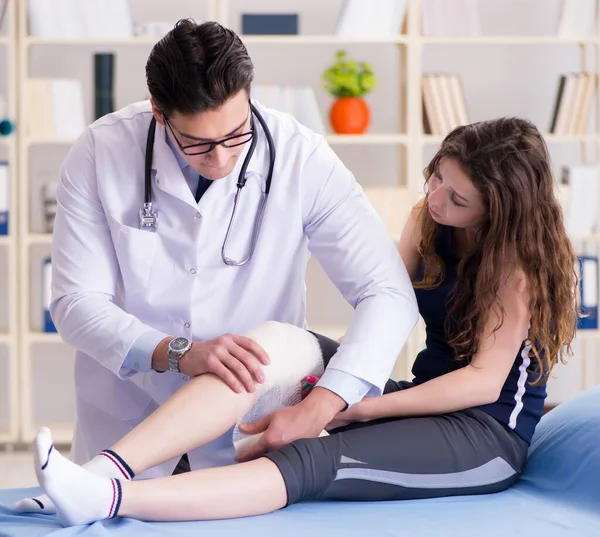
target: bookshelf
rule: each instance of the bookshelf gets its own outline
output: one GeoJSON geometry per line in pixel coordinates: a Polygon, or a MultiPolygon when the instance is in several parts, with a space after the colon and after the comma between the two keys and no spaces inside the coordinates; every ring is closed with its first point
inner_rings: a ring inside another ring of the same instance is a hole
{"type": "MultiPolygon", "coordinates": [[[[0,235],[0,444],[17,442],[19,435],[19,426],[18,337],[18,274],[17,267],[18,247],[16,214],[17,198],[17,147],[15,133],[7,136],[0,136],[0,161],[8,162],[8,186],[9,190],[8,203],[9,214],[7,235],[0,235]]],[[[8,0],[0,31],[0,95],[6,101],[6,115],[14,122],[17,116],[17,83],[16,0],[8,0]]]]}
{"type": "MultiPolygon", "coordinates": [[[[600,73],[600,21],[596,21],[594,35],[585,38],[554,35],[496,35],[437,37],[423,36],[421,32],[421,11],[424,0],[406,0],[407,8],[402,29],[397,36],[365,38],[342,37],[318,31],[295,36],[241,36],[253,58],[262,56],[274,46],[283,53],[289,50],[330,55],[337,47],[348,47],[368,60],[378,54],[393,51],[398,60],[398,88],[394,89],[398,113],[397,130],[386,132],[371,129],[364,135],[339,135],[329,132],[325,138],[352,170],[355,162],[377,156],[383,151],[390,152],[397,167],[389,171],[390,181],[384,185],[364,184],[365,191],[386,222],[394,239],[399,237],[399,223],[404,221],[412,204],[422,195],[422,171],[427,161],[426,154],[442,141],[442,136],[425,134],[423,129],[421,84],[426,62],[425,54],[433,47],[466,47],[470,50],[482,50],[486,47],[512,47],[515,51],[544,48],[549,59],[557,46],[574,49],[581,70],[600,73]],[[398,203],[396,211],[390,211],[390,200],[398,203]],[[590,51],[595,60],[589,61],[590,51]]],[[[17,333],[14,321],[6,335],[0,332],[0,365],[2,347],[20,350],[19,382],[13,376],[11,396],[11,413],[19,405],[22,412],[13,415],[6,435],[0,430],[0,443],[16,441],[30,442],[41,422],[52,423],[59,443],[70,442],[72,413],[74,406],[71,391],[73,351],[62,342],[59,335],[41,332],[40,259],[49,254],[52,237],[33,224],[32,200],[41,195],[33,182],[32,163],[38,150],[65,155],[73,139],[48,136],[32,136],[23,130],[8,141],[13,161],[18,159],[19,181],[18,199],[13,198],[19,214],[18,235],[0,239],[0,250],[12,252],[10,319],[19,320],[17,333]],[[49,376],[46,391],[38,389],[40,371],[49,376]],[[43,402],[58,398],[58,403],[45,414],[43,402]],[[19,308],[14,293],[19,288],[19,308]],[[17,258],[21,277],[17,278],[17,258]]],[[[51,39],[30,36],[28,29],[28,1],[9,0],[11,31],[0,35],[0,48],[7,47],[19,61],[13,61],[12,105],[21,125],[26,125],[28,109],[25,99],[16,100],[17,93],[23,95],[32,71],[32,57],[36,51],[109,50],[121,56],[144,58],[156,40],[152,37],[51,39]]],[[[343,336],[350,310],[313,262],[308,271],[309,317],[311,328],[335,338],[343,336]],[[325,315],[314,314],[319,309],[327,310],[325,315]]],[[[570,388],[560,391],[559,398],[600,381],[600,365],[596,366],[597,331],[585,331],[577,340],[582,355],[573,369],[570,388]]],[[[545,134],[549,144],[575,146],[585,161],[600,155],[600,91],[595,90],[595,120],[586,133],[574,136],[545,134]]],[[[237,31],[241,0],[207,0],[195,2],[187,4],[193,17],[217,20],[237,31]]],[[[424,343],[424,329],[420,322],[398,360],[393,377],[409,377],[412,361],[424,343]]],[[[576,247],[597,250],[598,236],[592,235],[576,239],[576,247]]],[[[300,10],[301,1],[271,3],[270,10],[300,10]]],[[[286,74],[281,81],[275,66],[269,73],[261,71],[265,78],[287,84],[286,74]]],[[[314,68],[313,84],[320,85],[320,69],[314,68]]],[[[320,100],[321,112],[327,124],[326,100],[320,100]]],[[[267,11],[266,2],[255,2],[256,10],[267,11]]],[[[178,2],[176,18],[180,17],[183,2],[178,2]]],[[[251,11],[251,2],[244,2],[244,9],[251,11]]],[[[13,366],[17,364],[15,351],[11,353],[13,366]]],[[[551,111],[546,113],[549,125],[551,111]]]]}

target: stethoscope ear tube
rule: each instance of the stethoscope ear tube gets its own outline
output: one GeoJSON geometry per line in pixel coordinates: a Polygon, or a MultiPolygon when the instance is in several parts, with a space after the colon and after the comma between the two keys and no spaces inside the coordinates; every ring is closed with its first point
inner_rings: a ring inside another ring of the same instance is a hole
{"type": "Polygon", "coordinates": [[[148,131],[145,155],[145,180],[144,203],[151,205],[151,179],[153,152],[156,128],[156,120],[153,115],[148,131]]]}

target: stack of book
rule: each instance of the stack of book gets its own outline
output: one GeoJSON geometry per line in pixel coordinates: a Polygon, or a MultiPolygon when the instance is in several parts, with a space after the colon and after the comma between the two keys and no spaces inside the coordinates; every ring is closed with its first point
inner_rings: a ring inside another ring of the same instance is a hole
{"type": "Polygon", "coordinates": [[[445,135],[457,126],[469,124],[469,119],[463,89],[458,75],[446,74],[429,74],[423,76],[422,84],[423,102],[423,129],[425,134],[445,135]]]}

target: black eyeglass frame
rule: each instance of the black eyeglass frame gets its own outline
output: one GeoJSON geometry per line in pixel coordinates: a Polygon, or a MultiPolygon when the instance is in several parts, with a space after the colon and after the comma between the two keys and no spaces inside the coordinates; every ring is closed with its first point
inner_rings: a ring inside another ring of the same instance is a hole
{"type": "MultiPolygon", "coordinates": [[[[163,113],[163,118],[165,123],[171,132],[182,153],[187,156],[192,156],[206,154],[214,150],[217,145],[221,145],[226,148],[231,148],[243,145],[249,142],[253,139],[255,131],[254,118],[251,119],[251,130],[247,132],[227,137],[220,140],[209,142],[203,142],[195,144],[183,145],[180,141],[173,128],[165,115],[163,113]],[[208,146],[208,149],[201,151],[191,153],[187,151],[192,148],[204,147],[208,146]],[[238,143],[226,144],[227,141],[248,137],[243,141],[238,143]]],[[[248,115],[252,114],[251,108],[248,115]]]]}

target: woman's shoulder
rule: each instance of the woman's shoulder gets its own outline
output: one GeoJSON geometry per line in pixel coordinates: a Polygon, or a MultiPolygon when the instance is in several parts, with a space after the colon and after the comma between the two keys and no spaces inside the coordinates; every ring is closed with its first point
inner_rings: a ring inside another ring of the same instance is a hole
{"type": "Polygon", "coordinates": [[[529,296],[530,290],[528,283],[528,278],[525,270],[515,256],[508,254],[501,267],[500,274],[500,279],[498,288],[498,292],[501,298],[512,299],[516,299],[520,301],[528,301],[531,297],[529,296]]]}

